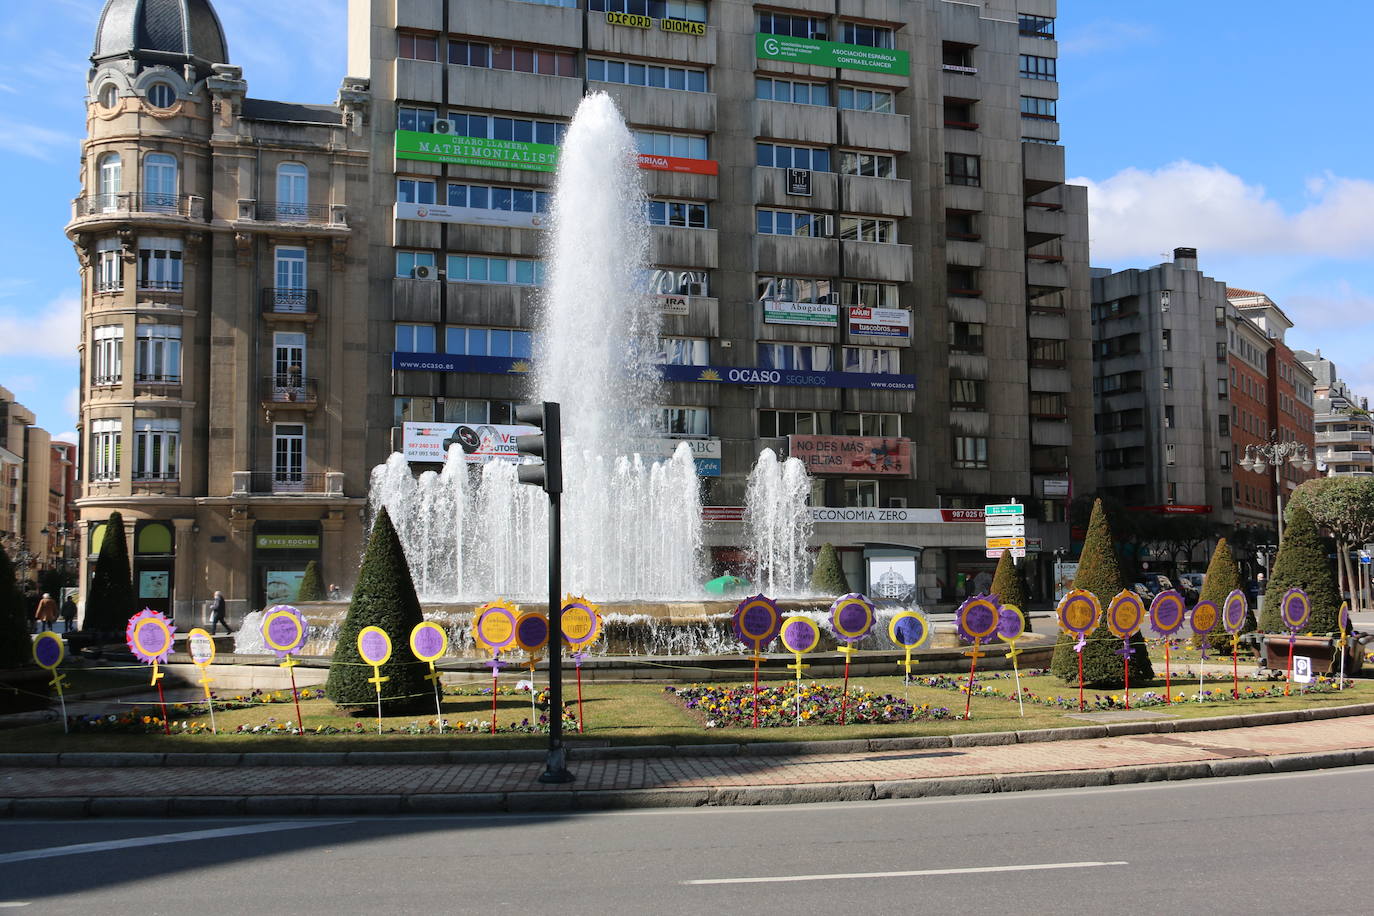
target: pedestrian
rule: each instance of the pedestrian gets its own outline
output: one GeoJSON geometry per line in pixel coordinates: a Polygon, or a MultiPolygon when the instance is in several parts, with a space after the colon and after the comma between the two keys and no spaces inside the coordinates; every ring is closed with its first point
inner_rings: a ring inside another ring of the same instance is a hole
{"type": "Polygon", "coordinates": [[[48,593],[44,593],[37,606],[33,617],[38,623],[38,631],[53,631],[53,625],[58,618],[58,606],[48,593]]]}
{"type": "Polygon", "coordinates": [[[64,622],[64,634],[68,634],[72,633],[75,627],[75,620],[79,609],[70,594],[65,598],[61,608],[61,615],[64,622]]]}
{"type": "Polygon", "coordinates": [[[233,631],[229,626],[226,619],[226,603],[221,592],[217,590],[214,594],[210,607],[212,628],[211,635],[216,635],[218,625],[224,625],[226,633],[232,635],[233,631]]]}
{"type": "Polygon", "coordinates": [[[336,584],[331,583],[328,588],[328,598],[332,601],[338,601],[341,597],[341,591],[336,584]]]}

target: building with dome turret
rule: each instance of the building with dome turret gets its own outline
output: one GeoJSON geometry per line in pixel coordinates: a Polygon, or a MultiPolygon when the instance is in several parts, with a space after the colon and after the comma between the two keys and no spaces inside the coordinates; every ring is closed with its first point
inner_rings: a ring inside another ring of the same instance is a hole
{"type": "Polygon", "coordinates": [[[66,232],[79,258],[82,278],[81,409],[83,496],[80,503],[82,581],[88,581],[112,510],[123,514],[139,604],[172,613],[183,627],[200,622],[205,602],[218,589],[231,599],[231,619],[264,603],[290,599],[309,559],[317,560],[327,581],[349,582],[361,536],[367,480],[362,414],[344,399],[347,387],[366,373],[366,161],[367,86],[345,79],[332,106],[252,99],[244,73],[231,63],[225,33],[209,0],[107,0],[99,18],[88,77],[88,125],[81,156],[81,185],[66,232]]]}

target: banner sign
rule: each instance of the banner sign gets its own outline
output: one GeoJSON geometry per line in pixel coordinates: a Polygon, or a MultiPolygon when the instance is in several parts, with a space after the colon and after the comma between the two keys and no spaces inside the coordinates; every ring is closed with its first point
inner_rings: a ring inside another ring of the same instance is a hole
{"type": "MultiPolygon", "coordinates": [[[[851,389],[913,391],[916,387],[915,376],[906,374],[878,374],[849,372],[763,369],[744,367],[663,365],[659,367],[664,381],[719,383],[749,385],[773,385],[793,387],[833,387],[851,389]]],[[[521,358],[468,356],[451,354],[393,352],[392,370],[461,372],[481,374],[528,374],[532,368],[531,361],[521,358]]]]}
{"type": "Polygon", "coordinates": [[[718,163],[713,160],[675,157],[641,153],[638,157],[638,166],[643,169],[656,170],[680,173],[708,175],[718,175],[718,163]]]}
{"type": "Polygon", "coordinates": [[[665,315],[676,315],[685,316],[690,314],[690,305],[691,297],[674,295],[655,295],[654,299],[658,304],[661,313],[665,315]]]}
{"type": "Polygon", "coordinates": [[[419,422],[405,422],[403,426],[403,439],[402,452],[407,461],[443,463],[451,445],[456,444],[460,446],[468,463],[480,463],[495,459],[515,462],[519,458],[515,442],[517,435],[531,435],[539,432],[535,428],[524,426],[419,422]]]}
{"type": "MultiPolygon", "coordinates": [[[[840,508],[812,507],[810,512],[813,522],[836,523],[903,523],[907,524],[978,523],[983,522],[983,509],[902,508],[846,507],[840,508]]],[[[745,509],[741,506],[705,506],[702,510],[703,522],[740,522],[744,520],[745,509]]]]}
{"type": "Polygon", "coordinates": [[[762,33],[756,33],[756,51],[758,57],[825,67],[835,67],[899,75],[909,75],[909,54],[905,51],[762,33]]]}
{"type": "MultiPolygon", "coordinates": [[[[657,21],[661,30],[665,32],[685,34],[701,37],[706,34],[706,23],[664,18],[657,21]]],[[[606,12],[606,20],[608,24],[645,29],[652,29],[655,20],[648,16],[643,15],[618,12],[606,12]]]]}
{"type": "Polygon", "coordinates": [[[835,326],[838,322],[838,305],[826,303],[799,303],[765,299],[763,303],[765,323],[777,324],[835,326]]]}
{"type": "Polygon", "coordinates": [[[538,229],[546,227],[549,218],[547,214],[478,208],[452,207],[440,205],[396,202],[394,218],[456,224],[486,225],[538,229]]]}
{"type": "Polygon", "coordinates": [[[255,536],[255,547],[260,550],[269,549],[314,550],[320,547],[320,535],[292,535],[284,534],[278,535],[260,534],[255,536]]]}
{"type": "Polygon", "coordinates": [[[908,477],[911,473],[910,439],[904,438],[891,438],[812,435],[789,435],[789,456],[800,459],[810,474],[866,475],[908,477]]]}
{"type": "Polygon", "coordinates": [[[458,136],[413,131],[397,130],[395,136],[395,158],[466,165],[500,167],[524,170],[550,172],[556,171],[559,157],[559,147],[554,145],[458,136]]]}
{"type": "Polygon", "coordinates": [[[899,338],[909,338],[911,331],[911,312],[903,309],[870,308],[866,307],[849,307],[848,312],[848,326],[850,335],[862,335],[899,338]]]}
{"type": "Polygon", "coordinates": [[[721,439],[715,438],[708,439],[657,439],[639,443],[635,446],[644,457],[656,460],[671,458],[678,447],[685,443],[691,448],[698,477],[721,477],[722,455],[721,439]]]}

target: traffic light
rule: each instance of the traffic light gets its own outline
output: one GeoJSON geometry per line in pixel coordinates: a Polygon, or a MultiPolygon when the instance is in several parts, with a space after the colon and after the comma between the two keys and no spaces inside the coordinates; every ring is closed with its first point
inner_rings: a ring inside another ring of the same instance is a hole
{"type": "Polygon", "coordinates": [[[520,464],[517,469],[519,482],[539,486],[550,495],[561,494],[563,489],[562,470],[560,405],[555,402],[544,402],[540,404],[518,405],[514,413],[518,424],[540,428],[542,433],[516,436],[516,445],[519,455],[543,459],[543,464],[520,464]]]}

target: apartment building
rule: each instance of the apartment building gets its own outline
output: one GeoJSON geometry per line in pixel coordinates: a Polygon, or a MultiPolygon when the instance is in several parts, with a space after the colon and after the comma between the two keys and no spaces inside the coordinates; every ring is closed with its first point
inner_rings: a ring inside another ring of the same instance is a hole
{"type": "Polygon", "coordinates": [[[55,442],[47,431],[35,425],[35,414],[17,401],[10,390],[0,386],[0,540],[15,566],[22,588],[33,589],[44,572],[62,567],[61,541],[68,529],[60,526],[71,509],[73,470],[69,462],[74,446],[64,442],[55,442]]]}
{"type": "Polygon", "coordinates": [[[1317,471],[1328,476],[1374,474],[1374,419],[1370,415],[1368,398],[1356,395],[1339,376],[1337,366],[1318,351],[1314,353],[1300,350],[1293,355],[1314,375],[1314,416],[1317,471]]]}

